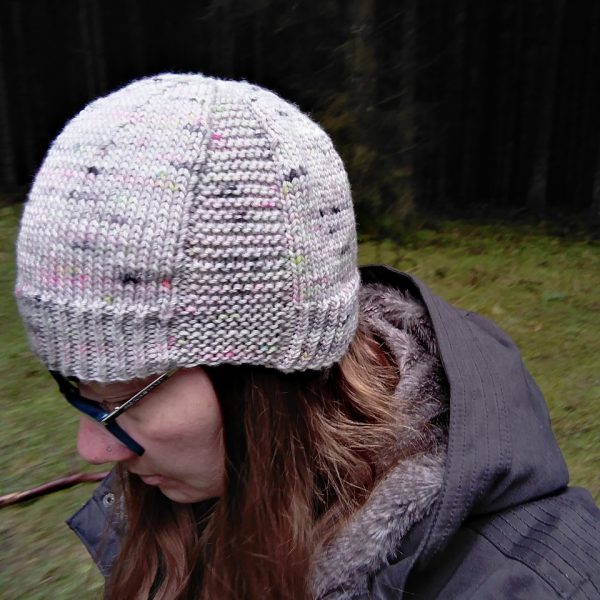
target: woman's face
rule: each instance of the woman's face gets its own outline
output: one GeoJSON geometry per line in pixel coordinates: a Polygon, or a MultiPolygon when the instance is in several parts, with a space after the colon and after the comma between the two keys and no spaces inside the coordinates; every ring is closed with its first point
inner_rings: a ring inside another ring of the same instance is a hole
{"type": "MultiPolygon", "coordinates": [[[[79,455],[90,464],[121,462],[128,471],[138,476],[148,485],[156,486],[172,501],[184,503],[196,502],[221,495],[224,487],[224,451],[221,412],[214,388],[205,370],[197,367],[189,369],[181,369],[118,418],[119,425],[146,450],[142,456],[137,456],[101,426],[84,417],[81,418],[77,443],[79,455]]],[[[90,382],[79,384],[83,396],[115,406],[125,401],[155,378],[154,376],[143,380],[105,384],[90,382]]]]}

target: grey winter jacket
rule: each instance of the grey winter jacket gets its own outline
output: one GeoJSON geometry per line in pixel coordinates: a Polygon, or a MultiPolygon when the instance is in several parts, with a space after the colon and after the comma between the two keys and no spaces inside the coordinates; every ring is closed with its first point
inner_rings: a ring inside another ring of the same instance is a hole
{"type": "MultiPolygon", "coordinates": [[[[567,487],[568,472],[551,430],[546,403],[523,364],[514,343],[491,322],[475,314],[456,309],[431,293],[420,281],[384,265],[362,268],[363,295],[361,300],[371,319],[370,323],[393,352],[400,368],[401,381],[397,395],[402,410],[412,416],[411,429],[433,438],[428,451],[391,464],[365,505],[316,556],[312,576],[314,596],[324,600],[359,598],[422,600],[437,599],[514,600],[519,599],[600,599],[600,513],[588,491],[567,487]],[[427,426],[445,415],[450,415],[445,425],[427,426]]],[[[119,548],[118,516],[109,478],[97,489],[91,500],[68,521],[84,543],[106,577],[119,548]]]]}

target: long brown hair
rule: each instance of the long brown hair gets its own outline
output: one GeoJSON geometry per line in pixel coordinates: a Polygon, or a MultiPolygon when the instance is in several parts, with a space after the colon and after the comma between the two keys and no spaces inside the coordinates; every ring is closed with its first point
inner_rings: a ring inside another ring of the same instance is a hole
{"type": "Polygon", "coordinates": [[[209,370],[221,405],[227,462],[225,493],[221,498],[196,505],[175,504],[164,497],[159,491],[124,473],[122,478],[127,518],[127,532],[106,590],[108,599],[214,600],[279,598],[310,599],[310,563],[315,551],[329,540],[343,521],[364,502],[380,476],[387,470],[386,457],[398,458],[398,443],[403,424],[393,401],[399,373],[384,346],[362,323],[348,351],[340,363],[324,371],[286,374],[268,368],[222,366],[209,370]]]}

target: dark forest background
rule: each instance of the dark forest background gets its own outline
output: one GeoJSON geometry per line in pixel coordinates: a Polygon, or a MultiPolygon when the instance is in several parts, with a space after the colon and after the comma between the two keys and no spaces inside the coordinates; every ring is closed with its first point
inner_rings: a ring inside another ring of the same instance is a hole
{"type": "Polygon", "coordinates": [[[141,76],[166,71],[197,71],[224,77],[248,79],[275,90],[314,116],[333,137],[348,167],[361,227],[392,236],[424,214],[535,219],[578,219],[600,223],[600,0],[364,0],[332,1],[231,0],[154,2],[139,0],[1,0],[0,7],[0,190],[6,195],[23,196],[49,144],[69,118],[90,100],[141,76]]]}

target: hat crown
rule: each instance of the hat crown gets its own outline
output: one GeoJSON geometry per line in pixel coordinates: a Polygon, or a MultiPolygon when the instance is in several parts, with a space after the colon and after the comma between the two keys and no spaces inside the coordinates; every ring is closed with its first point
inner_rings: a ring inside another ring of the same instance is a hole
{"type": "Polygon", "coordinates": [[[356,328],[358,274],[356,266],[356,235],[350,190],[345,170],[328,136],[305,115],[273,93],[250,84],[192,75],[165,74],[135,82],[91,104],[69,122],[51,147],[30,191],[19,236],[17,298],[34,349],[50,367],[82,378],[106,381],[142,376],[175,366],[228,363],[270,366],[284,370],[320,368],[339,360],[356,328]]]}

